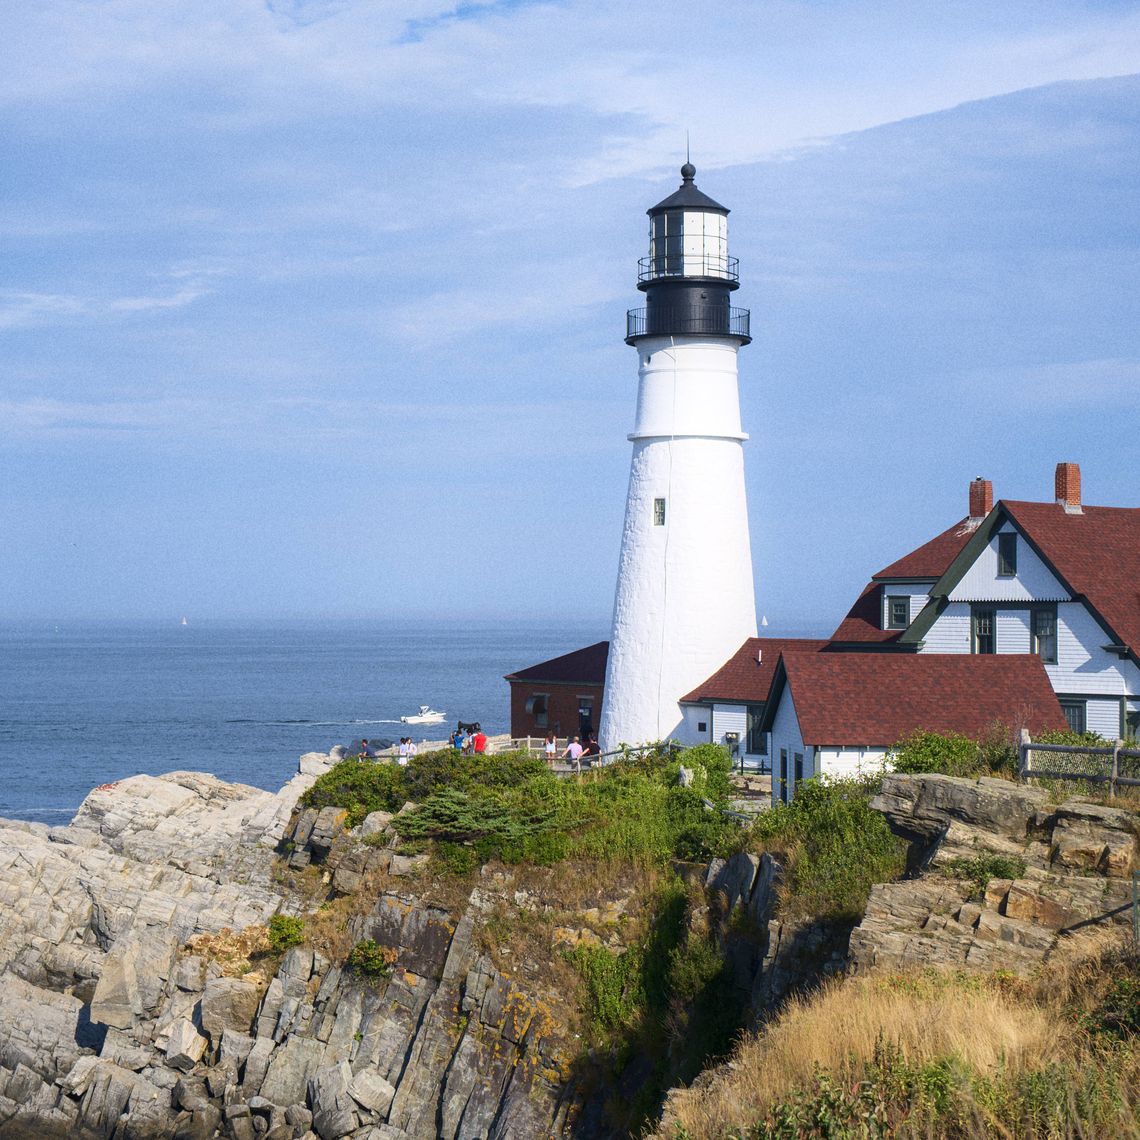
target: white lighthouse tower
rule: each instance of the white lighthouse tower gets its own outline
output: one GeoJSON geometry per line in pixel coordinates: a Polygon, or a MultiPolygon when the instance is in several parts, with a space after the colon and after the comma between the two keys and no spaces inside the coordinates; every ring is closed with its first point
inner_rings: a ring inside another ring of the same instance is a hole
{"type": "Polygon", "coordinates": [[[749,341],[749,311],[730,307],[730,294],[738,288],[737,259],[728,256],[726,209],[696,188],[694,166],[685,162],[680,189],[650,210],[650,253],[639,264],[638,288],[646,294],[646,306],[627,313],[627,340],[639,353],[639,384],[631,466],[599,737],[603,750],[685,735],[678,701],[724,663],[757,629],[746,502],[737,372],[737,350],[749,341]]]}

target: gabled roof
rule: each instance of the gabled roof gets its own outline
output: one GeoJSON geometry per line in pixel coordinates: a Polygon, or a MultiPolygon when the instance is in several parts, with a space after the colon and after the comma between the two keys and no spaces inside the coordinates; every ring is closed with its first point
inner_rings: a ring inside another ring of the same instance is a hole
{"type": "Polygon", "coordinates": [[[813,746],[890,746],[916,730],[957,733],[980,740],[996,721],[1016,730],[1025,727],[1034,733],[1068,726],[1038,655],[824,653],[784,655],[778,665],[762,728],[770,731],[779,702],[790,691],[804,743],[813,746]]]}
{"type": "Polygon", "coordinates": [[[976,531],[981,520],[966,518],[958,522],[937,536],[873,575],[874,580],[889,579],[938,579],[976,531]]]}
{"type": "Polygon", "coordinates": [[[1085,506],[1081,513],[1068,513],[1060,504],[1011,501],[1001,501],[1012,519],[1074,596],[1083,598],[1134,655],[1140,653],[1140,508],[1085,506]]]}
{"type": "Polygon", "coordinates": [[[522,681],[535,683],[599,685],[604,684],[608,655],[609,641],[601,641],[592,645],[517,671],[504,677],[510,682],[522,681]]]}
{"type": "Polygon", "coordinates": [[[891,580],[928,580],[933,582],[940,578],[976,532],[981,520],[965,518],[926,543],[876,573],[832,635],[832,642],[843,644],[892,643],[899,641],[902,629],[882,629],[882,583],[891,580]]]}
{"type": "Polygon", "coordinates": [[[1140,509],[1085,506],[1080,513],[1069,513],[1060,504],[1001,500],[931,588],[931,601],[900,639],[909,646],[921,641],[947,603],[946,599],[1005,520],[1010,519],[1044,563],[1076,599],[1084,602],[1119,646],[1125,646],[1132,659],[1140,661],[1140,509]]]}
{"type": "Polygon", "coordinates": [[[749,638],[726,663],[699,686],[680,699],[682,703],[696,703],[720,700],[733,703],[760,703],[766,700],[780,653],[817,653],[828,644],[826,640],[810,639],[749,638]]]}
{"type": "Polygon", "coordinates": [[[897,641],[903,629],[881,629],[882,613],[882,584],[873,581],[867,585],[846,616],[834,632],[831,640],[835,643],[888,643],[897,641]]]}

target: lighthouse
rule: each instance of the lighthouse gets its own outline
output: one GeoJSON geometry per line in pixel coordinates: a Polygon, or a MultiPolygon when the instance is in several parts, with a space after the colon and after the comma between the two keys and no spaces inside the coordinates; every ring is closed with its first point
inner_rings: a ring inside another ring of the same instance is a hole
{"type": "Polygon", "coordinates": [[[757,629],[745,489],[737,365],[738,349],[749,342],[749,311],[730,306],[731,294],[739,287],[737,259],[728,255],[727,210],[696,187],[694,166],[686,161],[678,190],[649,210],[649,255],[639,262],[638,289],[645,293],[645,306],[627,312],[626,340],[639,354],[639,378],[629,482],[617,580],[600,735],[602,750],[686,736],[678,701],[724,663],[757,629]]]}

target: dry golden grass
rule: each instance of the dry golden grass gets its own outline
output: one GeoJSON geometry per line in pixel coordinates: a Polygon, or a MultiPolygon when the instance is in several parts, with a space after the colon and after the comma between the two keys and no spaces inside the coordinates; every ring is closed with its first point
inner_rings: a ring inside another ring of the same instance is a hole
{"type": "Polygon", "coordinates": [[[267,926],[262,924],[255,924],[237,932],[225,926],[215,933],[203,933],[192,936],[187,943],[187,950],[217,964],[224,977],[244,977],[260,985],[268,980],[264,970],[254,970],[254,960],[261,961],[271,954],[267,926]]]}
{"type": "MultiPolygon", "coordinates": [[[[775,1022],[742,1042],[730,1062],[687,1089],[673,1092],[655,1136],[696,1140],[744,1134],[774,1106],[811,1087],[819,1071],[827,1074],[848,1089],[865,1077],[868,1064],[884,1045],[913,1067],[952,1058],[962,1068],[983,1076],[1001,1075],[1003,1080],[1048,1070],[1050,1065],[1092,1064],[1087,1037],[1072,1023],[1072,1003],[1104,991],[1111,970],[1111,957],[1120,935],[1089,934],[1028,981],[1005,975],[982,978],[957,972],[874,975],[831,982],[812,996],[790,999],[775,1022]]],[[[1002,1126],[975,1107],[975,1122],[964,1135],[1006,1135],[1002,1126]]],[[[1134,1135],[1132,1109],[1124,1105],[1114,1135],[1134,1135]]],[[[1140,1078],[1140,1062],[1127,1057],[1125,1066],[1140,1078]]],[[[1078,1121],[1064,1135],[1090,1135],[1078,1121]]]]}

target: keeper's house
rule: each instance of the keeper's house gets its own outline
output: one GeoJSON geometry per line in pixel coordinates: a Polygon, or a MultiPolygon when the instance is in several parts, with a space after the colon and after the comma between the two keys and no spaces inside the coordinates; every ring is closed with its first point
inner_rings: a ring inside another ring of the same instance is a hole
{"type": "Polygon", "coordinates": [[[1033,733],[1066,727],[1066,721],[1039,656],[1024,654],[980,657],[960,654],[793,652],[780,654],[759,731],[771,734],[773,800],[789,800],[799,782],[817,775],[848,777],[881,770],[887,753],[898,741],[918,730],[959,734],[980,741],[997,723],[1033,733]]]}
{"type": "Polygon", "coordinates": [[[770,638],[758,637],[746,640],[739,650],[716,673],[680,700],[687,740],[705,740],[726,745],[735,759],[763,771],[771,769],[771,760],[767,732],[762,728],[763,716],[780,654],[818,653],[829,646],[826,640],[770,638]]]}
{"type": "Polygon", "coordinates": [[[587,736],[596,732],[600,721],[609,644],[607,640],[506,675],[511,695],[511,737],[544,736],[552,730],[559,736],[587,736]]]}
{"type": "Polygon", "coordinates": [[[1140,733],[1140,509],[1082,505],[1080,468],[1074,462],[1056,465],[1054,502],[993,501],[990,481],[977,478],[970,486],[970,515],[912,553],[876,574],[832,638],[834,648],[918,653],[988,655],[1033,654],[1040,660],[1070,725],[1076,731],[1092,730],[1109,739],[1140,733]]]}

